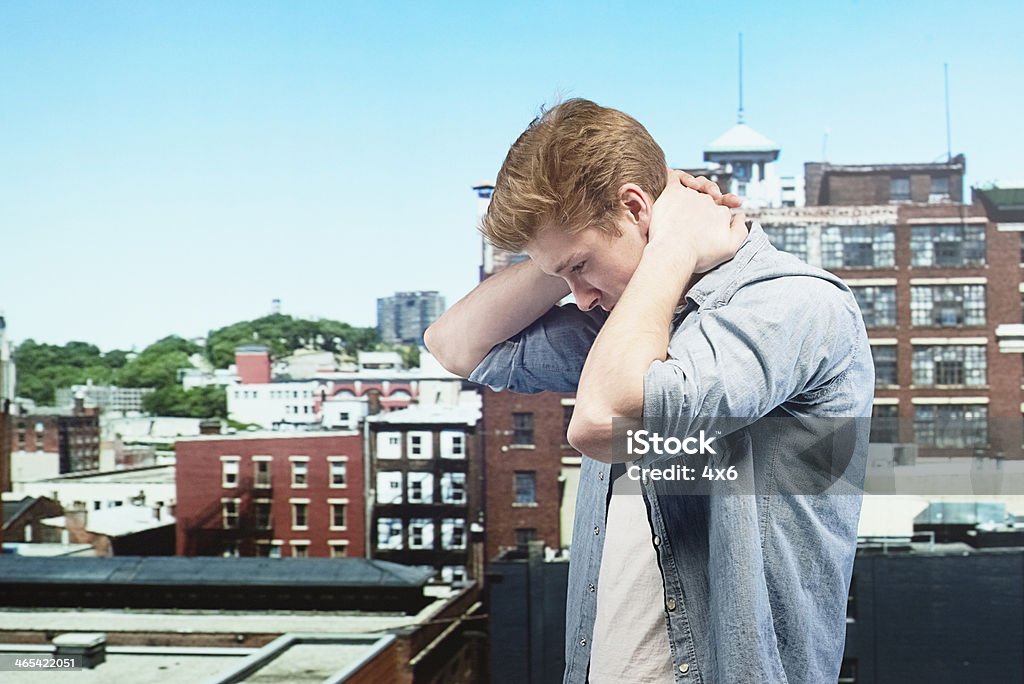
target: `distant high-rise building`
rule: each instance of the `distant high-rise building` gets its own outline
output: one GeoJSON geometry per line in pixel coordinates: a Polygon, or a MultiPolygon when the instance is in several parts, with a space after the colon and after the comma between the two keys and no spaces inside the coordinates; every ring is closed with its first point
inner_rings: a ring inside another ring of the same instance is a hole
{"type": "Polygon", "coordinates": [[[13,401],[15,394],[15,367],[11,351],[11,346],[6,334],[6,323],[4,315],[0,312],[0,402],[5,399],[13,401]]]}
{"type": "Polygon", "coordinates": [[[443,312],[445,308],[444,298],[436,291],[416,291],[414,292],[399,292],[390,297],[378,298],[377,303],[377,329],[382,342],[392,344],[409,344],[422,345],[424,332],[443,312]]]}

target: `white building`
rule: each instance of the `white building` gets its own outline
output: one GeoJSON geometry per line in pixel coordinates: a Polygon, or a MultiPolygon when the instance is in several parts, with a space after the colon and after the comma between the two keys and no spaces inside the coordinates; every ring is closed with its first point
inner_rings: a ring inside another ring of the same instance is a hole
{"type": "Polygon", "coordinates": [[[728,190],[744,199],[744,208],[780,207],[785,206],[803,206],[802,178],[780,178],[775,165],[780,151],[778,145],[745,123],[739,122],[705,147],[703,155],[704,161],[715,163],[731,176],[728,190]]]}
{"type": "Polygon", "coordinates": [[[289,382],[258,383],[233,385],[227,388],[227,409],[229,418],[237,422],[257,425],[266,429],[285,429],[305,428],[318,425],[321,421],[318,410],[320,384],[315,381],[295,381],[289,382]]]}
{"type": "Polygon", "coordinates": [[[119,471],[105,472],[83,475],[72,474],[34,482],[26,482],[21,487],[21,493],[31,496],[45,496],[58,502],[66,509],[80,509],[95,510],[134,505],[164,508],[173,505],[176,500],[175,479],[175,466],[169,465],[119,471]]]}

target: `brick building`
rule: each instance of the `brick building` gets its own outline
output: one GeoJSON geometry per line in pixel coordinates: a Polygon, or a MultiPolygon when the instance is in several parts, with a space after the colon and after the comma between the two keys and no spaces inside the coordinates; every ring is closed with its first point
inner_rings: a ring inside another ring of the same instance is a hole
{"type": "Polygon", "coordinates": [[[478,542],[482,515],[481,506],[482,474],[477,435],[480,412],[476,407],[416,406],[367,417],[367,450],[371,471],[369,479],[372,508],[370,533],[371,557],[409,565],[429,566],[435,569],[436,577],[447,583],[481,576],[484,562],[478,542]]]}
{"type": "Polygon", "coordinates": [[[291,433],[250,433],[231,436],[209,435],[177,441],[177,555],[190,556],[212,555],[290,557],[365,556],[365,517],[362,437],[355,431],[291,433]]]}
{"type": "Polygon", "coordinates": [[[100,444],[99,410],[95,408],[85,408],[80,398],[72,408],[41,407],[30,410],[20,407],[9,419],[8,444],[11,456],[11,480],[16,483],[64,474],[94,471],[99,468],[100,444]]]}
{"type": "Polygon", "coordinates": [[[844,166],[814,163],[806,164],[807,207],[752,211],[776,246],[837,274],[852,288],[865,317],[876,368],[873,441],[915,443],[921,456],[971,456],[981,453],[1019,458],[1021,451],[1021,349],[1007,353],[1013,339],[1024,330],[1006,327],[1021,324],[1021,226],[1008,228],[995,220],[982,202],[961,203],[965,159],[961,155],[945,163],[844,166]]]}
{"type": "Polygon", "coordinates": [[[567,442],[566,433],[574,402],[574,394],[548,393],[529,395],[483,389],[483,439],[486,473],[486,557],[490,561],[503,551],[514,549],[525,551],[530,541],[542,541],[547,547],[558,548],[568,545],[581,457],[567,442]]]}

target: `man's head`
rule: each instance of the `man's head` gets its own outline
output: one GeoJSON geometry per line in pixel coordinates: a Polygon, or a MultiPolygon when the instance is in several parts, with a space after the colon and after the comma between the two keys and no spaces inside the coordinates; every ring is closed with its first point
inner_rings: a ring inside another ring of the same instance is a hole
{"type": "Polygon", "coordinates": [[[587,309],[597,305],[610,310],[618,300],[638,263],[647,237],[651,205],[666,186],[667,170],[663,151],[642,125],[626,114],[582,99],[572,99],[560,104],[537,117],[512,146],[500,170],[482,230],[488,241],[507,250],[524,251],[546,272],[566,278],[581,308],[587,309]]]}

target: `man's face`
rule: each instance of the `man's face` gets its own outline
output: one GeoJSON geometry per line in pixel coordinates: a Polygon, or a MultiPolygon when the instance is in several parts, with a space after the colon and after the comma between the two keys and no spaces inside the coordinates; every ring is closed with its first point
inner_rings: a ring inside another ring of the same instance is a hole
{"type": "Polygon", "coordinates": [[[621,232],[620,236],[611,236],[594,228],[588,228],[571,235],[558,226],[547,226],[527,245],[525,251],[545,273],[563,278],[568,284],[580,310],[589,310],[597,306],[610,312],[621,296],[638,265],[647,241],[645,230],[625,211],[616,221],[621,232]]]}

